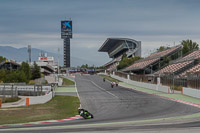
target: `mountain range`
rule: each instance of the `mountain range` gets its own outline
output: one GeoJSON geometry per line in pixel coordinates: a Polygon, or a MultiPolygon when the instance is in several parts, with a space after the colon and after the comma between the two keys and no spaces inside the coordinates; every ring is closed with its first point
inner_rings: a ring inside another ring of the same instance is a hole
{"type": "MultiPolygon", "coordinates": [[[[2,56],[8,59],[12,59],[18,61],[16,62],[28,61],[28,49],[26,47],[20,48],[16,48],[9,46],[0,46],[0,56],[2,56]]],[[[31,61],[38,61],[38,58],[39,54],[43,53],[47,53],[48,56],[52,56],[54,57],[54,61],[57,62],[58,60],[58,54],[54,53],[39,49],[35,48],[31,48],[31,61]]],[[[84,64],[92,65],[95,63],[87,60],[86,60],[75,57],[71,57],[71,66],[73,67],[80,66],[84,64]]],[[[63,66],[63,56],[64,55],[60,54],[60,61],[59,61],[61,66],[63,66]]]]}

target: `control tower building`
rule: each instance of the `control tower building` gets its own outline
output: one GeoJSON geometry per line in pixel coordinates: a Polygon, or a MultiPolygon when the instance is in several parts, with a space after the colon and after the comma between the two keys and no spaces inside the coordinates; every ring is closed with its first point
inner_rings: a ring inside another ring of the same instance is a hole
{"type": "Polygon", "coordinates": [[[64,66],[68,68],[69,66],[70,68],[70,40],[72,37],[72,21],[70,20],[65,20],[61,21],[61,39],[65,40],[63,42],[64,46],[63,48],[64,52],[63,56],[64,54],[64,66]]]}

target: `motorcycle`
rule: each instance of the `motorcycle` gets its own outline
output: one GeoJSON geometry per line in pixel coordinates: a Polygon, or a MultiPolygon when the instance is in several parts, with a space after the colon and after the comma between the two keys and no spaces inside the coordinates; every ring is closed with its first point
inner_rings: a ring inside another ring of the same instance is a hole
{"type": "Polygon", "coordinates": [[[79,109],[78,111],[80,116],[81,116],[85,119],[91,119],[95,117],[91,114],[91,113],[84,109],[79,109]]]}

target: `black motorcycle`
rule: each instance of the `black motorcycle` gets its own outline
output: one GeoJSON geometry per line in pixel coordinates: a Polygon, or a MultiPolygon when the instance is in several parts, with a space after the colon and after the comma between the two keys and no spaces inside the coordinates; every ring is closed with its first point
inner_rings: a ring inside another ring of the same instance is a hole
{"type": "Polygon", "coordinates": [[[91,114],[91,113],[84,109],[79,109],[78,111],[80,116],[81,116],[85,119],[91,119],[95,117],[91,114]]]}

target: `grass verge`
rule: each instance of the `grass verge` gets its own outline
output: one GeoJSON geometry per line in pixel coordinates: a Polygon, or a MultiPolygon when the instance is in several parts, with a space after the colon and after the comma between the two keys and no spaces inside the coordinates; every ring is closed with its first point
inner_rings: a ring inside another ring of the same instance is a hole
{"type": "Polygon", "coordinates": [[[120,82],[122,81],[118,80],[106,75],[98,75],[112,82],[120,82]]]}
{"type": "Polygon", "coordinates": [[[15,102],[21,99],[18,97],[12,97],[14,98],[9,97],[5,97],[4,100],[2,97],[1,99],[3,99],[2,101],[2,103],[6,103],[15,102]]]}
{"type": "Polygon", "coordinates": [[[63,82],[62,86],[64,86],[75,85],[75,82],[65,78],[61,77],[63,80],[63,82]]]}
{"type": "Polygon", "coordinates": [[[27,107],[9,108],[5,109],[0,109],[0,125],[5,124],[9,124],[22,123],[38,121],[57,119],[62,119],[77,115],[78,114],[77,110],[80,104],[78,97],[68,96],[55,96],[53,99],[48,102],[44,104],[32,105],[27,107]]]}

